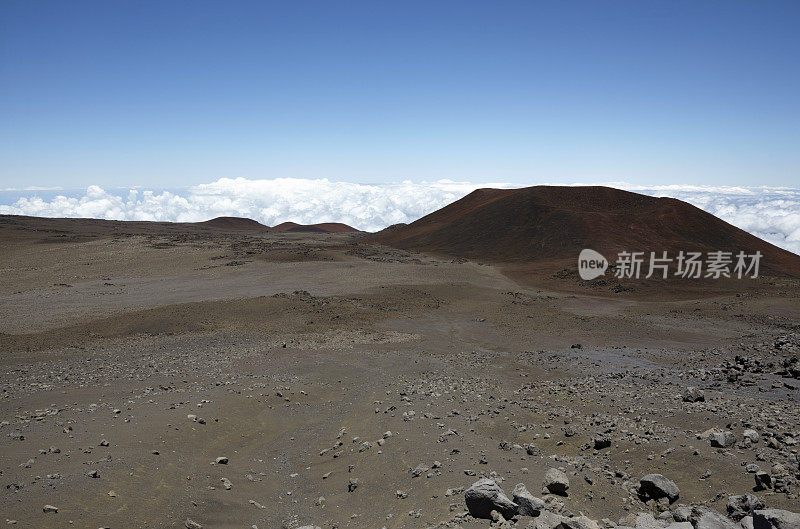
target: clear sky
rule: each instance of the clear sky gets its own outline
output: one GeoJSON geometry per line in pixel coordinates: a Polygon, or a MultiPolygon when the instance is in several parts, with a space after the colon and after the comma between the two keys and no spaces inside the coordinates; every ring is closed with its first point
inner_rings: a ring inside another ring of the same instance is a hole
{"type": "Polygon", "coordinates": [[[354,182],[449,179],[470,181],[541,182],[626,181],[639,184],[798,185],[800,172],[800,1],[500,1],[282,1],[57,1],[3,0],[0,4],[0,187],[118,185],[178,187],[227,178],[323,177],[354,182]]]}

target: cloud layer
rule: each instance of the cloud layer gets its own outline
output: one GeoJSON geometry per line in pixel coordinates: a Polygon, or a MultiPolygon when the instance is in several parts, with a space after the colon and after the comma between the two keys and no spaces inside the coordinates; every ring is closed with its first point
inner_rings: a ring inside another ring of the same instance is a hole
{"type": "MultiPolygon", "coordinates": [[[[249,217],[270,226],[287,220],[301,223],[342,222],[363,230],[374,231],[399,222],[411,222],[481,187],[520,187],[503,183],[470,183],[446,181],[416,183],[366,184],[290,178],[259,180],[223,178],[213,182],[178,191],[161,191],[130,189],[108,191],[94,185],[78,192],[50,193],[49,197],[36,190],[21,191],[8,205],[0,205],[0,213],[52,217],[87,217],[108,219],[194,222],[221,216],[249,217]]],[[[616,182],[603,184],[655,196],[669,196],[689,202],[759,237],[796,253],[800,253],[800,188],[690,186],[682,185],[645,187],[616,182]]]]}

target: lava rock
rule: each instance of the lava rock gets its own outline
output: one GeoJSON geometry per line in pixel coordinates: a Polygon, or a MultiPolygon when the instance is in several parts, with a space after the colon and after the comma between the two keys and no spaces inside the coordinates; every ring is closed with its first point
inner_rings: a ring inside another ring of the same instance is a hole
{"type": "Polygon", "coordinates": [[[752,429],[748,429],[743,432],[743,437],[750,440],[753,443],[758,443],[760,437],[758,432],[752,429]]]}
{"type": "Polygon", "coordinates": [[[542,499],[532,496],[523,483],[519,483],[514,487],[512,494],[512,501],[518,505],[518,515],[537,517],[545,507],[545,503],[542,499]]]}
{"type": "Polygon", "coordinates": [[[543,487],[551,493],[559,495],[566,496],[569,488],[569,480],[565,473],[555,468],[551,468],[545,473],[543,487]]]}
{"type": "Polygon", "coordinates": [[[771,489],[773,486],[771,475],[765,471],[758,471],[754,474],[755,484],[755,490],[762,490],[771,489]]]}
{"type": "Polygon", "coordinates": [[[796,513],[784,510],[776,509],[767,509],[763,510],[756,510],[753,514],[753,525],[754,529],[800,529],[800,513],[796,513]]]}
{"type": "Polygon", "coordinates": [[[736,436],[732,432],[728,431],[723,431],[725,432],[713,433],[709,436],[711,447],[726,448],[733,446],[736,442],[736,436]]]}
{"type": "Polygon", "coordinates": [[[748,493],[743,495],[737,495],[729,496],[726,508],[729,517],[736,521],[739,521],[747,515],[752,515],[754,511],[764,509],[765,505],[761,499],[754,495],[748,493]]]}
{"type": "Polygon", "coordinates": [[[480,518],[490,518],[492,510],[496,510],[506,518],[510,518],[517,514],[518,510],[518,505],[509,499],[499,485],[493,480],[486,478],[482,478],[476,482],[464,492],[466,505],[469,512],[473,517],[480,518]]]}
{"type": "Polygon", "coordinates": [[[682,396],[682,401],[691,403],[696,402],[704,402],[705,398],[703,390],[702,390],[692,386],[686,388],[682,396]]]}
{"type": "Polygon", "coordinates": [[[585,516],[578,516],[576,517],[563,519],[556,527],[556,529],[599,529],[598,524],[594,521],[585,516]]]}
{"type": "Polygon", "coordinates": [[[641,479],[639,485],[639,496],[645,501],[652,499],[657,500],[666,497],[671,504],[678,499],[680,493],[679,489],[675,483],[664,476],[660,474],[648,474],[641,479]]]}
{"type": "Polygon", "coordinates": [[[700,506],[693,509],[692,518],[692,522],[695,529],[741,529],[741,526],[732,520],[715,510],[707,507],[700,506]]]}
{"type": "Polygon", "coordinates": [[[607,448],[611,446],[611,440],[609,436],[605,435],[596,435],[593,441],[594,445],[594,449],[598,450],[601,449],[607,448]]]}

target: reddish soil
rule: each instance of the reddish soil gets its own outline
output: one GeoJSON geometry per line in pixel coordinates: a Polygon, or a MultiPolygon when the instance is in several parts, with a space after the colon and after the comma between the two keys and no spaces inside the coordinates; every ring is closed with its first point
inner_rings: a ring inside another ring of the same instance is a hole
{"type": "Polygon", "coordinates": [[[581,248],[591,248],[598,251],[613,262],[620,251],[666,252],[673,257],[680,251],[701,251],[762,252],[761,273],[779,276],[800,277],[800,257],[764,241],[690,204],[671,198],[658,198],[601,186],[579,187],[535,186],[521,189],[481,189],[408,225],[394,226],[377,234],[371,241],[403,249],[423,251],[495,263],[505,263],[518,270],[533,264],[539,266],[548,263],[561,266],[567,260],[576,260],[581,248]]]}

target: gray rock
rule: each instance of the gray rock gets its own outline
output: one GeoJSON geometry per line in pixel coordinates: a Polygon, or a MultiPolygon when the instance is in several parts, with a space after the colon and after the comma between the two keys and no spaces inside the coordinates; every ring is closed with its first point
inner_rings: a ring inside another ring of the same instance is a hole
{"type": "Polygon", "coordinates": [[[547,511],[542,511],[540,515],[536,519],[534,523],[534,529],[555,529],[562,521],[566,517],[547,511]]]}
{"type": "Polygon", "coordinates": [[[702,390],[692,386],[686,388],[681,399],[685,402],[701,402],[705,401],[704,393],[703,390],[702,390]]]}
{"type": "Polygon", "coordinates": [[[693,509],[692,516],[692,522],[695,529],[741,529],[740,525],[717,511],[708,507],[700,506],[693,509]]]}
{"type": "Polygon", "coordinates": [[[664,529],[693,529],[691,522],[686,521],[684,522],[673,522],[667,525],[664,529]]]}
{"type": "Polygon", "coordinates": [[[662,525],[649,513],[641,513],[637,515],[634,525],[635,529],[661,529],[662,525]]]}
{"type": "Polygon", "coordinates": [[[686,522],[690,521],[692,512],[690,507],[683,505],[678,505],[672,512],[673,518],[675,522],[686,522]]]}
{"type": "Polygon", "coordinates": [[[564,518],[556,527],[556,529],[599,529],[598,524],[594,521],[585,516],[576,516],[578,517],[564,518]]]}
{"type": "Polygon", "coordinates": [[[544,488],[551,493],[566,496],[569,488],[569,480],[565,473],[555,468],[551,468],[545,473],[543,485],[544,488]]]}
{"type": "Polygon", "coordinates": [[[190,519],[186,519],[185,523],[184,524],[187,529],[203,529],[202,525],[190,519]]]}
{"type": "Polygon", "coordinates": [[[611,440],[609,436],[599,434],[594,437],[593,443],[594,445],[594,449],[598,450],[610,447],[611,445],[611,440]]]}
{"type": "Polygon", "coordinates": [[[796,513],[784,510],[776,509],[767,509],[763,510],[756,510],[753,515],[753,525],[754,529],[800,529],[800,513],[796,513]]]}
{"type": "Polygon", "coordinates": [[[732,446],[736,443],[736,436],[732,432],[728,431],[723,432],[715,433],[710,434],[710,443],[712,447],[725,448],[732,446]]]}
{"type": "Polygon", "coordinates": [[[44,513],[57,513],[59,509],[55,506],[51,505],[44,505],[43,510],[44,513]]]}
{"type": "Polygon", "coordinates": [[[757,431],[756,431],[752,429],[748,429],[743,432],[743,437],[749,439],[752,443],[756,443],[759,441],[760,437],[757,431]]]}
{"type": "Polygon", "coordinates": [[[765,471],[757,471],[754,476],[755,482],[755,486],[756,490],[762,490],[771,489],[773,486],[772,479],[769,473],[765,471]]]}
{"type": "Polygon", "coordinates": [[[542,499],[532,496],[523,483],[519,483],[514,487],[512,494],[512,501],[518,505],[518,514],[525,516],[535,517],[540,515],[541,511],[545,509],[545,503],[542,499]]]}
{"type": "Polygon", "coordinates": [[[494,480],[483,478],[476,482],[465,491],[464,495],[467,508],[469,512],[473,517],[480,518],[490,518],[491,511],[496,510],[506,518],[511,518],[518,512],[518,505],[510,500],[502,489],[494,480]]]}
{"type": "Polygon", "coordinates": [[[413,479],[421,475],[426,473],[429,469],[430,468],[423,464],[420,464],[412,470],[411,474],[413,479]]]}
{"type": "Polygon", "coordinates": [[[745,516],[740,522],[741,527],[744,529],[754,529],[753,516],[745,516]]]}
{"type": "Polygon", "coordinates": [[[733,520],[738,521],[748,515],[752,515],[755,510],[764,509],[765,505],[761,499],[754,495],[748,493],[743,495],[737,495],[729,496],[726,505],[728,516],[733,520]]]}
{"type": "Polygon", "coordinates": [[[654,518],[652,514],[645,513],[640,513],[636,516],[636,520],[632,526],[636,529],[661,529],[661,524],[654,518]]]}
{"type": "Polygon", "coordinates": [[[650,499],[657,500],[663,498],[667,498],[670,504],[678,499],[680,493],[679,489],[675,483],[664,476],[660,474],[648,474],[641,479],[639,485],[639,496],[645,501],[650,499]]]}

